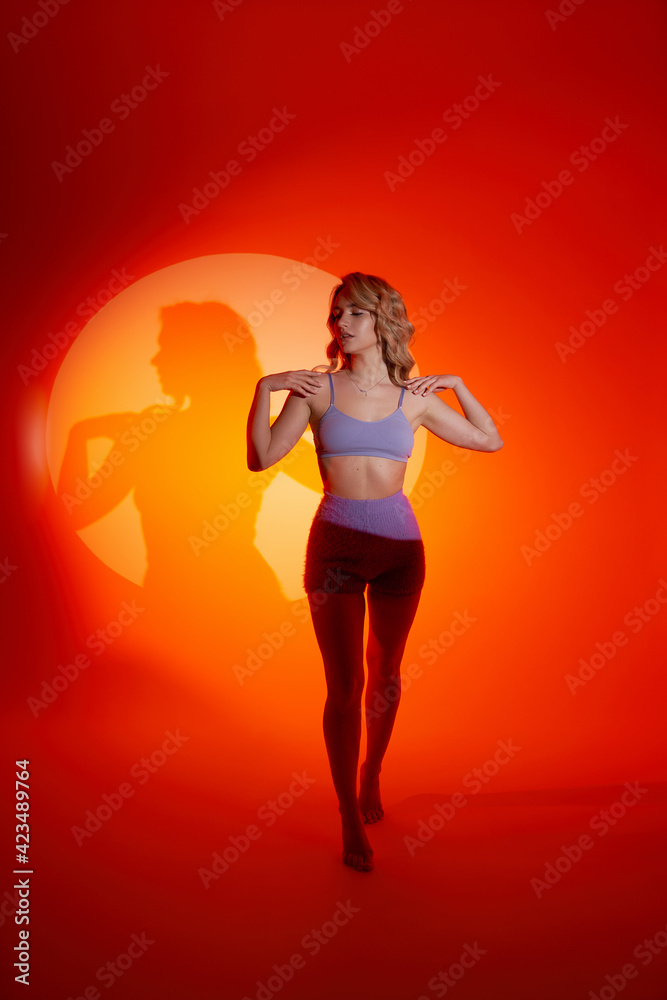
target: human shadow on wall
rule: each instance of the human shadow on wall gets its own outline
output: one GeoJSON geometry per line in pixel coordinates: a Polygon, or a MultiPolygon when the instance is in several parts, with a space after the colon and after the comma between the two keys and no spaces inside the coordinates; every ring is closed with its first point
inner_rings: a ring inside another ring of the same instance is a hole
{"type": "Polygon", "coordinates": [[[262,376],[252,335],[243,318],[222,302],[184,302],[162,308],[157,352],[152,359],[165,395],[174,399],[174,405],[152,405],[139,412],[112,413],[79,421],[70,430],[56,491],[64,502],[83,484],[84,502],[70,506],[71,524],[79,530],[110,513],[132,492],[140,517],[147,559],[142,598],[150,614],[141,622],[158,646],[168,643],[186,654],[232,665],[247,657],[247,651],[261,643],[263,633],[273,632],[293,616],[276,575],[254,544],[256,523],[264,490],[280,470],[311,489],[321,490],[313,447],[304,441],[283,462],[260,474],[249,472],[246,462],[246,420],[256,381],[262,376]],[[87,442],[99,437],[113,440],[101,467],[89,475],[87,442]]]}

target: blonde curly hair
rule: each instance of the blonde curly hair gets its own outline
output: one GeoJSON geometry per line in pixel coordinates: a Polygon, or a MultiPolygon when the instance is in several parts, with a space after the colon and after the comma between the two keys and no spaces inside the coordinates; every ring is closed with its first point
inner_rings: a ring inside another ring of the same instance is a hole
{"type": "Polygon", "coordinates": [[[342,276],[341,283],[332,289],[327,324],[333,338],[327,346],[326,353],[330,362],[329,366],[317,366],[331,372],[351,367],[350,355],[343,352],[335,336],[335,318],[333,311],[338,294],[344,293],[351,302],[374,315],[374,328],[388,372],[390,381],[400,387],[407,379],[411,370],[416,363],[408,348],[414,333],[414,326],[409,322],[403,300],[399,292],[380,277],[359,272],[353,272],[342,276]]]}

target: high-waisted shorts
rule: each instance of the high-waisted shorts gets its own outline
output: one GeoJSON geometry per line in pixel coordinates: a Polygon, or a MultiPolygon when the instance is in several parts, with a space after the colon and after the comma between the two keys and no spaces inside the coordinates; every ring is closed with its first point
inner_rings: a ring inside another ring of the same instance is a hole
{"type": "Polygon", "coordinates": [[[304,586],[307,593],[323,592],[362,593],[368,584],[370,591],[379,594],[402,596],[417,593],[422,589],[425,573],[424,547],[416,519],[408,498],[400,491],[386,498],[365,500],[349,499],[326,492],[317,510],[310,530],[306,553],[304,586]]]}

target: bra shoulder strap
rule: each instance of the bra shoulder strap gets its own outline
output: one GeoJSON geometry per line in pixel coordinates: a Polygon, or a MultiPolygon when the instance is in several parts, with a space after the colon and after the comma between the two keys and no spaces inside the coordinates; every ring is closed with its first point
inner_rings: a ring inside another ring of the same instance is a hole
{"type": "Polygon", "coordinates": [[[405,391],[405,387],[402,387],[400,396],[399,400],[398,409],[402,408],[403,399],[405,391]]]}
{"type": "Polygon", "coordinates": [[[334,405],[334,392],[332,376],[330,372],[328,374],[330,390],[330,405],[334,405]]]}

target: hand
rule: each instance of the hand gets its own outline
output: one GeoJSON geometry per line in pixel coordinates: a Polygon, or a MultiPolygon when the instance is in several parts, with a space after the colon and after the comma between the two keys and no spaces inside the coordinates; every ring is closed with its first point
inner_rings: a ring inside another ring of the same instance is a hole
{"type": "Polygon", "coordinates": [[[455,388],[462,383],[461,377],[449,374],[441,374],[443,375],[425,376],[419,376],[405,381],[405,386],[414,393],[425,396],[432,392],[438,392],[442,390],[455,388]]]}
{"type": "Polygon", "coordinates": [[[324,383],[320,381],[321,375],[308,370],[297,370],[268,375],[263,377],[260,382],[268,386],[270,391],[290,390],[294,395],[302,397],[317,393],[322,388],[324,383]]]}

